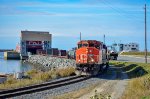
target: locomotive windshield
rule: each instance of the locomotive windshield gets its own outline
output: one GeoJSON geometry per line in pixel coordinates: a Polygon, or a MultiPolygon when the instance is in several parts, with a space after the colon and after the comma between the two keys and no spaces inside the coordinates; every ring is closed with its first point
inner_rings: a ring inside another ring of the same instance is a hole
{"type": "Polygon", "coordinates": [[[89,46],[90,47],[94,47],[94,44],[90,43],[89,46]]]}
{"type": "Polygon", "coordinates": [[[78,44],[78,48],[84,47],[88,47],[88,44],[78,44]]]}
{"type": "Polygon", "coordinates": [[[100,42],[92,41],[88,41],[84,40],[86,41],[80,41],[78,44],[78,48],[85,47],[96,47],[94,48],[100,49],[101,47],[101,46],[100,42]]]}
{"type": "Polygon", "coordinates": [[[78,48],[81,48],[82,46],[82,44],[78,44],[78,48]]]}
{"type": "Polygon", "coordinates": [[[85,47],[88,47],[88,44],[84,44],[81,46],[85,47]]]}

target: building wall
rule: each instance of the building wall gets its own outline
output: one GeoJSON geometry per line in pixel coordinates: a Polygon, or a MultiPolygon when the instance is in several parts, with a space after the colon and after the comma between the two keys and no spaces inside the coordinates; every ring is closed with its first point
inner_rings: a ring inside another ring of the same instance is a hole
{"type": "Polygon", "coordinates": [[[27,52],[28,54],[27,49],[27,48],[32,47],[37,49],[39,48],[36,48],[41,46],[43,50],[45,50],[51,48],[52,39],[52,35],[50,34],[48,33],[50,32],[35,31],[21,31],[20,46],[21,56],[27,56],[27,52]]]}

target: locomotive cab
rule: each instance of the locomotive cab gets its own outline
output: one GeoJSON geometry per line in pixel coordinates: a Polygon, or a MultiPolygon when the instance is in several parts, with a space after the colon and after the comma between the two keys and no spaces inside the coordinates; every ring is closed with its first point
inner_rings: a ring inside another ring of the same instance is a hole
{"type": "MultiPolygon", "coordinates": [[[[76,62],[77,68],[76,66],[77,74],[91,75],[95,75],[97,74],[102,70],[103,70],[104,65],[108,65],[107,52],[107,48],[102,42],[94,40],[83,40],[79,42],[78,43],[78,49],[76,51],[76,62]]],[[[107,67],[109,66],[104,66],[107,67]]]]}

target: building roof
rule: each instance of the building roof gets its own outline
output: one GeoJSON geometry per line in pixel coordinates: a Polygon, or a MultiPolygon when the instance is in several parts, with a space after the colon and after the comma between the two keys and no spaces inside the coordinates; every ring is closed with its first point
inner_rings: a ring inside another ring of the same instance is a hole
{"type": "Polygon", "coordinates": [[[37,31],[21,31],[21,40],[30,41],[51,41],[51,36],[53,35],[49,34],[49,32],[37,31]]]}

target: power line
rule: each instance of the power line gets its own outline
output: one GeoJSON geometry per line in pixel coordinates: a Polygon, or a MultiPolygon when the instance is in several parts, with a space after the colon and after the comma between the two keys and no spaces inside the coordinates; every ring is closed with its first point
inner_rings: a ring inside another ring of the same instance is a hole
{"type": "MultiPolygon", "coordinates": [[[[139,18],[138,17],[133,15],[134,14],[130,14],[130,16],[127,16],[128,12],[127,14],[124,10],[117,8],[115,8],[111,6],[110,2],[109,2],[105,0],[101,0],[103,4],[104,4],[108,7],[112,9],[114,11],[119,15],[121,16],[125,16],[127,19],[127,17],[131,19],[134,19],[135,21],[135,17],[137,19],[141,19],[139,18]]],[[[143,22],[142,19],[141,21],[143,22]]],[[[135,22],[137,22],[136,20],[135,22]]]]}

